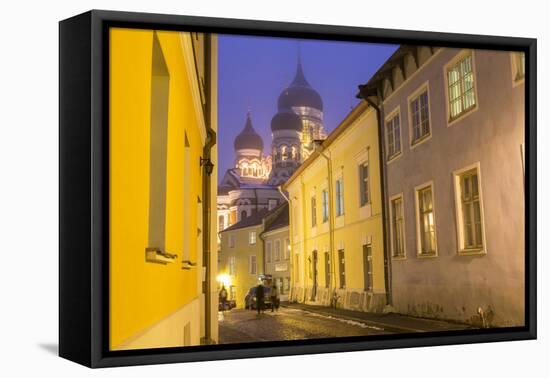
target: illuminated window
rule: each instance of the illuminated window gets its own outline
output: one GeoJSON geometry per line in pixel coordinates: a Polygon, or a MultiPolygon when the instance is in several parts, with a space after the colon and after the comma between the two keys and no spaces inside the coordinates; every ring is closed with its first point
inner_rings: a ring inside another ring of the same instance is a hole
{"type": "Polygon", "coordinates": [[[286,260],[288,260],[290,256],[290,241],[287,237],[284,241],[283,252],[285,261],[286,260]]]}
{"type": "Polygon", "coordinates": [[[386,121],[387,144],[388,152],[388,160],[389,160],[398,155],[401,151],[401,144],[400,121],[400,115],[398,111],[393,117],[386,121]]]}
{"type": "Polygon", "coordinates": [[[456,209],[458,213],[458,231],[459,237],[460,251],[465,252],[475,252],[483,250],[484,245],[483,230],[483,222],[481,200],[478,166],[455,174],[455,189],[457,206],[456,209]]]}
{"type": "Polygon", "coordinates": [[[229,275],[233,276],[236,275],[236,261],[235,256],[230,256],[229,259],[229,275]]]}
{"type": "Polygon", "coordinates": [[[448,95],[450,114],[450,119],[452,120],[472,109],[476,105],[476,100],[474,84],[474,76],[472,55],[468,54],[455,63],[447,69],[447,75],[448,95]]]}
{"type": "Polygon", "coordinates": [[[250,231],[249,234],[249,244],[252,245],[256,244],[256,231],[250,231]]]}
{"type": "Polygon", "coordinates": [[[417,189],[417,220],[418,228],[419,248],[418,255],[435,255],[436,251],[436,232],[433,197],[433,190],[431,185],[417,189]]]}
{"type": "Polygon", "coordinates": [[[421,140],[430,135],[429,106],[428,92],[426,88],[424,91],[417,96],[410,102],[410,106],[412,129],[412,144],[414,144],[421,140]]]}

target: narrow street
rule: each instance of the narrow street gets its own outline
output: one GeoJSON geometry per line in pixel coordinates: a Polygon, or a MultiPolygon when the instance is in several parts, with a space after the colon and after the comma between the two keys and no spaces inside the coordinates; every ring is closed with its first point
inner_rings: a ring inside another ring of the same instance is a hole
{"type": "Polygon", "coordinates": [[[235,343],[265,341],[290,340],[369,335],[376,335],[388,333],[379,327],[365,323],[341,319],[298,309],[281,307],[278,312],[267,311],[259,316],[256,311],[240,309],[225,312],[219,323],[220,343],[235,343]]]}

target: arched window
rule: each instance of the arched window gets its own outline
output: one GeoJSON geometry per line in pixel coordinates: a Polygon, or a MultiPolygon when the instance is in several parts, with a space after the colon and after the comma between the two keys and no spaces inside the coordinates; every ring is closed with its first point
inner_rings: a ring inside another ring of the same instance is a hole
{"type": "Polygon", "coordinates": [[[282,161],[287,160],[287,146],[283,145],[282,147],[281,145],[281,149],[282,161]]]}
{"type": "Polygon", "coordinates": [[[247,213],[244,209],[241,213],[241,220],[242,220],[246,219],[247,215],[247,213]]]}
{"type": "Polygon", "coordinates": [[[293,145],[292,148],[292,159],[296,159],[297,157],[297,149],[295,145],[293,145]]]}

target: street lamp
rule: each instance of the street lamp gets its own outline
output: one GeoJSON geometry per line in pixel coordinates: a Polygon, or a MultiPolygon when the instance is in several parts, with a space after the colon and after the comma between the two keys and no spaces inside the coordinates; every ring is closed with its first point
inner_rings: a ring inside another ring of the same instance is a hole
{"type": "Polygon", "coordinates": [[[214,164],[212,163],[210,158],[206,158],[200,157],[200,166],[203,166],[204,164],[206,171],[207,175],[211,175],[212,171],[213,173],[214,164]]]}

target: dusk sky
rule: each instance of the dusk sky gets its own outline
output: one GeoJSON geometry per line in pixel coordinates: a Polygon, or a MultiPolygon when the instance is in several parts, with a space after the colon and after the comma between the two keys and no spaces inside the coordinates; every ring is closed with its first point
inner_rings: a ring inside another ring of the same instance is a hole
{"type": "Polygon", "coordinates": [[[395,50],[398,46],[376,44],[305,40],[259,37],[219,35],[218,120],[219,181],[225,172],[233,166],[235,156],[233,142],[236,136],[244,127],[247,112],[250,108],[254,128],[262,136],[264,144],[264,153],[269,153],[271,144],[271,120],[277,111],[277,100],[282,91],[288,86],[294,77],[296,70],[298,49],[300,49],[303,69],[307,80],[323,99],[325,128],[329,134],[343,119],[359,100],[355,98],[358,90],[358,85],[366,82],[395,50]]]}

